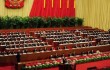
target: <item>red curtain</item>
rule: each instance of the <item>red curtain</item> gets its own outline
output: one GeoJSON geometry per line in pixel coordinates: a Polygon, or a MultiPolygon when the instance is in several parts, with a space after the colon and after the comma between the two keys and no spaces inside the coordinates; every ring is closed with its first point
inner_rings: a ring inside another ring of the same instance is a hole
{"type": "Polygon", "coordinates": [[[44,5],[44,0],[38,0],[34,0],[32,8],[30,13],[30,17],[36,17],[34,16],[45,17],[71,17],[75,16],[74,0],[69,0],[69,7],[67,9],[67,2],[68,0],[61,0],[61,3],[60,2],[60,0],[53,0],[53,8],[52,5],[52,0],[45,0],[46,1],[45,4],[45,8],[44,5]],[[61,6],[60,8],[60,3],[61,5],[61,6]]]}

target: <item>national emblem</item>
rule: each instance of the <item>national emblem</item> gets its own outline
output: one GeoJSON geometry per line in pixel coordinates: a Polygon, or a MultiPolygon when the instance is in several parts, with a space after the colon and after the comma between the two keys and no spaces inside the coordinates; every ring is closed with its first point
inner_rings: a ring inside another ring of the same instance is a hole
{"type": "Polygon", "coordinates": [[[5,0],[5,6],[8,8],[22,8],[24,5],[24,0],[5,0]]]}

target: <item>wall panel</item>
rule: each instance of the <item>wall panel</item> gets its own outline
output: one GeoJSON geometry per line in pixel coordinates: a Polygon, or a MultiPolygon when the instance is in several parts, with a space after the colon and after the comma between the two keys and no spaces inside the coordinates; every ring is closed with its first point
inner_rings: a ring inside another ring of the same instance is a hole
{"type": "Polygon", "coordinates": [[[110,29],[110,0],[76,0],[76,16],[79,17],[84,18],[84,25],[89,26],[91,26],[95,28],[100,28],[106,30],[110,29]]]}

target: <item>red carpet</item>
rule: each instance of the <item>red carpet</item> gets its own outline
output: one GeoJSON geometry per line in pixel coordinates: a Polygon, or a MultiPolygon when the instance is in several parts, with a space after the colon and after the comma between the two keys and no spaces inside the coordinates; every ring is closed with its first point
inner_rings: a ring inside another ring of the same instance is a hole
{"type": "Polygon", "coordinates": [[[15,70],[14,66],[2,66],[4,67],[0,67],[0,70],[15,70]]]}

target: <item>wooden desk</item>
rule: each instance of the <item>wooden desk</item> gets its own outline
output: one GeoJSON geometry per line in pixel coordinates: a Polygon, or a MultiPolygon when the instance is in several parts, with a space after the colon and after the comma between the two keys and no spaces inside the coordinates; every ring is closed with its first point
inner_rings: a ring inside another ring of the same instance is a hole
{"type": "MultiPolygon", "coordinates": [[[[21,59],[20,57],[21,62],[31,61],[44,59],[48,59],[50,56],[51,55],[55,55],[57,52],[58,56],[59,56],[63,54],[68,55],[70,53],[75,52],[77,54],[81,54],[81,52],[85,52],[93,50],[96,51],[96,50],[100,50],[101,52],[110,51],[110,45],[106,46],[104,46],[92,47],[80,48],[76,48],[68,50],[64,50],[63,48],[63,50],[59,50],[48,52],[32,53],[22,54],[21,55],[21,59]]],[[[16,63],[16,56],[14,55],[10,56],[0,56],[0,64],[12,63],[16,63]]]]}

